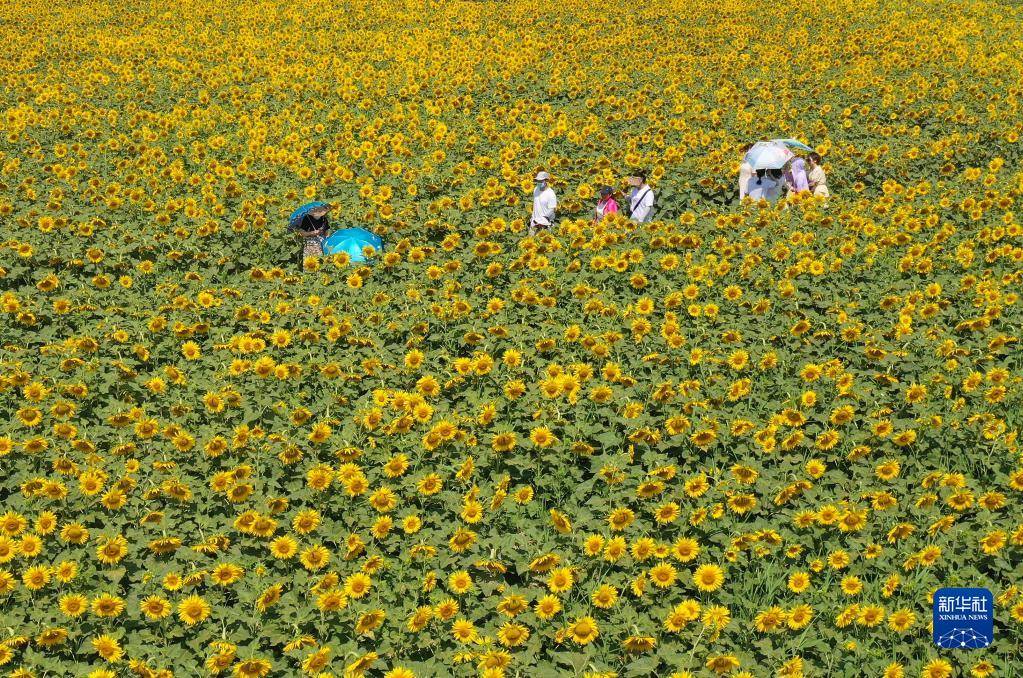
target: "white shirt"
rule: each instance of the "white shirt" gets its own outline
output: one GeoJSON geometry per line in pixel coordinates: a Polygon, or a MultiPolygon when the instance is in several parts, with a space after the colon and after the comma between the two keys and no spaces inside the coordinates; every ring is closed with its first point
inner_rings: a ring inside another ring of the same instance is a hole
{"type": "Polygon", "coordinates": [[[759,184],[755,174],[750,177],[747,183],[746,194],[752,201],[766,200],[771,203],[775,202],[781,197],[785,184],[783,180],[776,180],[768,176],[764,176],[759,184]]]}
{"type": "Polygon", "coordinates": [[[827,185],[827,181],[825,173],[819,165],[815,165],[807,174],[809,186],[814,195],[829,197],[830,194],[827,185]]]}
{"type": "Polygon", "coordinates": [[[646,183],[641,186],[634,189],[630,197],[630,220],[640,223],[644,223],[648,221],[655,199],[653,191],[646,183]]]}
{"type": "Polygon", "coordinates": [[[554,191],[549,185],[542,188],[539,184],[534,190],[531,223],[538,225],[551,226],[555,215],[555,211],[557,204],[557,199],[554,191]]]}
{"type": "Polygon", "coordinates": [[[740,202],[747,194],[747,187],[750,177],[753,176],[753,167],[748,163],[744,161],[740,164],[739,175],[739,196],[740,202]]]}

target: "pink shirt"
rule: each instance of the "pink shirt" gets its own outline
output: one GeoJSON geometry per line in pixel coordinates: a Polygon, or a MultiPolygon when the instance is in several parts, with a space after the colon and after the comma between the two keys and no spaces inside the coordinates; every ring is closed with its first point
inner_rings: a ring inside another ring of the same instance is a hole
{"type": "Polygon", "coordinates": [[[599,201],[595,209],[595,221],[599,221],[608,214],[613,213],[617,213],[619,210],[618,204],[613,197],[609,197],[606,201],[599,201]]]}

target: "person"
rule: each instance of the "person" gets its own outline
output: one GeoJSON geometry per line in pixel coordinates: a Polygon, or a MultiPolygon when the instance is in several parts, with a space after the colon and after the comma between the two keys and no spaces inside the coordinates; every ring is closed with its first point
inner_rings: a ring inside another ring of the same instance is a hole
{"type": "Polygon", "coordinates": [[[653,190],[647,183],[647,170],[639,170],[629,177],[629,184],[633,187],[630,196],[630,217],[632,221],[640,224],[648,222],[652,219],[652,214],[655,202],[655,196],[653,190]]]}
{"type": "Polygon", "coordinates": [[[304,268],[305,262],[313,258],[322,256],[324,242],[328,234],[329,226],[328,214],[330,209],[329,205],[320,205],[307,212],[302,218],[295,230],[296,236],[302,240],[302,246],[299,261],[304,268]]]}
{"type": "Polygon", "coordinates": [[[557,200],[555,192],[549,185],[551,177],[547,171],[540,171],[535,178],[536,187],[533,192],[533,199],[532,214],[529,227],[529,235],[533,236],[540,230],[550,229],[554,222],[557,200]]]}
{"type": "Polygon", "coordinates": [[[784,174],[788,194],[796,194],[809,191],[805,162],[801,156],[795,156],[788,164],[788,168],[784,174]]]}
{"type": "Polygon", "coordinates": [[[747,186],[754,172],[752,165],[746,160],[746,155],[753,145],[752,143],[746,143],[741,149],[743,156],[739,170],[739,200],[741,201],[747,194],[747,186]]]}
{"type": "Polygon", "coordinates": [[[609,186],[605,186],[600,189],[598,202],[595,208],[595,212],[594,223],[599,223],[603,218],[609,214],[619,212],[619,208],[617,202],[614,198],[614,190],[609,186]]]}
{"type": "Polygon", "coordinates": [[[746,194],[753,201],[765,200],[772,204],[780,198],[784,187],[783,173],[781,169],[757,169],[748,182],[746,194]]]}
{"type": "Polygon", "coordinates": [[[816,196],[820,196],[824,198],[830,197],[830,193],[828,188],[826,175],[821,165],[822,158],[819,153],[814,152],[809,154],[808,158],[810,169],[807,176],[809,190],[816,196]]]}

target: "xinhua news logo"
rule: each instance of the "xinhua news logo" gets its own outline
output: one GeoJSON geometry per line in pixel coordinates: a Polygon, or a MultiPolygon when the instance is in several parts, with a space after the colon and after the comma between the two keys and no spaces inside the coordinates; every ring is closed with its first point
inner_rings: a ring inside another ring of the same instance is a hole
{"type": "Polygon", "coordinates": [[[985,588],[941,588],[933,596],[933,641],[937,646],[948,649],[976,649],[988,647],[993,641],[993,597],[991,591],[985,588]]]}

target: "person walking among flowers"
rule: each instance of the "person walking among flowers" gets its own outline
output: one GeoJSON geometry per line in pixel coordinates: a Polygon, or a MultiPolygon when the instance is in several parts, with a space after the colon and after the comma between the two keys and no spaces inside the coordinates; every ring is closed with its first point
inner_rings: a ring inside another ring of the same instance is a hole
{"type": "Polygon", "coordinates": [[[605,186],[600,189],[600,196],[594,210],[594,224],[598,223],[609,214],[615,213],[619,213],[619,207],[614,197],[614,189],[609,186],[605,186]]]}
{"type": "Polygon", "coordinates": [[[534,236],[540,230],[550,229],[554,222],[557,201],[556,194],[549,184],[551,177],[547,171],[540,171],[535,178],[535,187],[533,193],[532,213],[529,228],[529,235],[534,236]]]}
{"type": "Polygon", "coordinates": [[[651,221],[655,202],[655,196],[653,190],[647,183],[647,170],[636,170],[629,178],[629,183],[632,187],[629,202],[631,220],[639,224],[651,221]]]}
{"type": "Polygon", "coordinates": [[[300,266],[304,267],[310,259],[322,256],[323,252],[323,244],[328,234],[329,228],[328,214],[331,206],[325,204],[321,204],[314,207],[303,215],[300,222],[294,226],[295,235],[303,242],[299,257],[300,266]]]}

